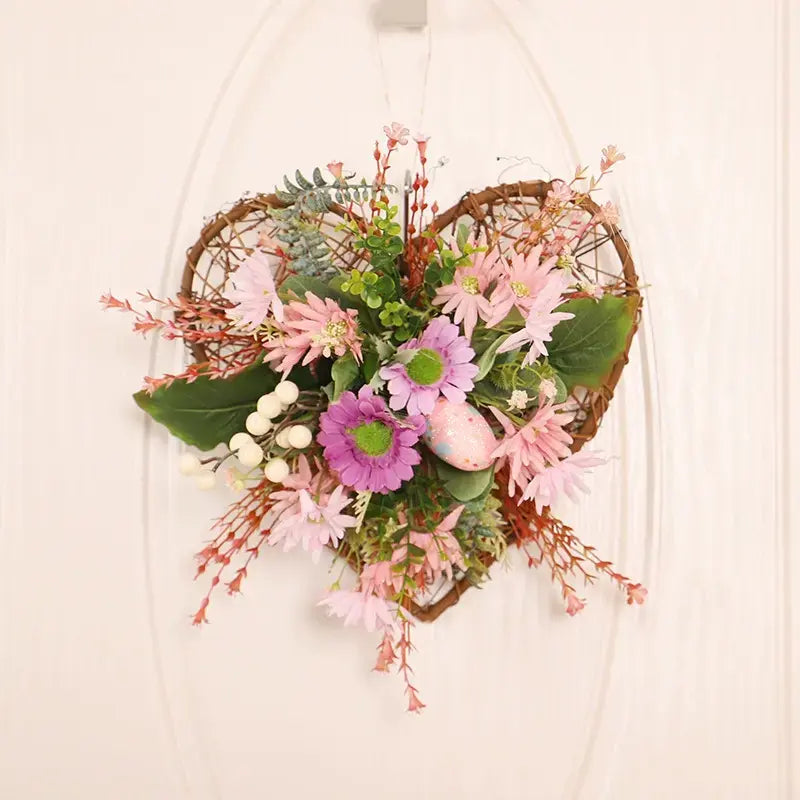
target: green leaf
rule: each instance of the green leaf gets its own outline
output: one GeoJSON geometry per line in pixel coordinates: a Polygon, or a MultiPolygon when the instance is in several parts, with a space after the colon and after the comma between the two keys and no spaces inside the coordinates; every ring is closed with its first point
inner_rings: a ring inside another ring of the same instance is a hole
{"type": "Polygon", "coordinates": [[[295,293],[300,300],[305,300],[305,294],[309,291],[321,299],[328,298],[334,299],[338,301],[341,296],[339,292],[329,286],[326,282],[314,277],[302,275],[294,275],[286,278],[281,284],[279,288],[279,294],[283,300],[290,299],[291,293],[295,293]]]}
{"type": "Polygon", "coordinates": [[[479,358],[477,362],[479,370],[473,381],[476,383],[484,378],[492,368],[497,357],[497,348],[509,337],[505,336],[499,336],[487,347],[479,358]]]}
{"type": "Polygon", "coordinates": [[[331,376],[334,382],[334,400],[337,400],[341,394],[351,386],[359,375],[359,367],[353,354],[349,352],[334,361],[331,368],[331,376]]]}
{"type": "Polygon", "coordinates": [[[465,249],[469,235],[469,229],[467,225],[463,223],[458,225],[457,234],[457,244],[459,251],[463,253],[465,249]]]}
{"type": "Polygon", "coordinates": [[[488,491],[493,483],[494,473],[494,465],[480,471],[466,471],[460,470],[437,458],[436,466],[438,474],[450,494],[457,500],[461,502],[468,502],[476,499],[488,491]]]}
{"type": "Polygon", "coordinates": [[[176,380],[171,385],[159,388],[151,394],[141,391],[134,395],[135,402],[154,419],[168,428],[171,433],[186,443],[202,450],[211,450],[219,443],[228,441],[234,433],[244,430],[246,417],[255,409],[258,398],[272,390],[279,381],[279,376],[265,364],[249,368],[229,378],[214,379],[204,376],[190,383],[184,380],[176,380]]]}
{"type": "Polygon", "coordinates": [[[592,389],[600,388],[616,361],[623,353],[632,329],[637,300],[632,297],[618,297],[607,295],[599,301],[588,298],[581,298],[564,303],[556,310],[573,313],[574,317],[558,324],[552,331],[552,341],[548,343],[548,360],[570,390],[577,385],[592,389]]]}
{"type": "Polygon", "coordinates": [[[377,353],[369,351],[364,353],[362,369],[363,377],[368,384],[378,370],[379,362],[379,358],[377,353]]]}

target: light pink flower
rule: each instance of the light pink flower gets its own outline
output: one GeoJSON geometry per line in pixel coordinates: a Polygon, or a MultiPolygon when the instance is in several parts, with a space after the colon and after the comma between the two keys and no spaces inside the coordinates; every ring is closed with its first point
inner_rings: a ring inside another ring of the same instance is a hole
{"type": "Polygon", "coordinates": [[[547,194],[545,203],[549,208],[553,208],[563,206],[569,203],[574,198],[574,192],[567,183],[561,180],[553,180],[550,189],[547,194]]]}
{"type": "Polygon", "coordinates": [[[344,310],[334,301],[329,298],[322,300],[309,291],[305,295],[306,302],[294,301],[285,306],[284,321],[278,326],[279,332],[275,338],[266,341],[264,345],[268,352],[264,360],[270,362],[280,362],[277,369],[285,375],[299,362],[305,365],[320,357],[342,356],[348,351],[353,353],[357,361],[361,361],[361,338],[358,333],[357,312],[352,309],[344,310]]]}
{"type": "Polygon", "coordinates": [[[625,159],[626,158],[625,154],[619,151],[616,146],[612,144],[602,149],[601,167],[601,171],[604,172],[608,171],[614,164],[625,159]]]}
{"type": "Polygon", "coordinates": [[[408,571],[411,576],[421,575],[425,583],[432,584],[444,574],[450,581],[453,576],[453,565],[465,571],[466,566],[460,544],[452,532],[465,506],[461,505],[455,508],[438,524],[433,532],[421,532],[411,531],[405,541],[395,549],[391,559],[394,564],[405,562],[408,556],[408,545],[410,544],[423,550],[425,554],[421,563],[410,563],[408,571]]]}
{"type": "Polygon", "coordinates": [[[329,616],[336,616],[344,619],[344,625],[349,626],[362,623],[369,632],[380,630],[397,630],[397,616],[399,610],[397,604],[367,592],[351,590],[335,590],[328,593],[317,605],[327,608],[329,616]]]}
{"type": "Polygon", "coordinates": [[[442,313],[446,315],[453,314],[453,320],[457,325],[463,322],[465,338],[470,339],[479,318],[486,322],[492,317],[492,307],[489,300],[483,294],[488,287],[493,275],[492,264],[496,262],[497,256],[487,259],[487,253],[480,252],[474,254],[471,266],[457,269],[452,283],[437,288],[433,301],[433,305],[443,305],[442,313]]]}
{"type": "Polygon", "coordinates": [[[554,400],[557,394],[557,387],[555,381],[548,379],[541,379],[538,389],[539,391],[540,404],[542,405],[546,402],[554,400]]]}
{"type": "Polygon", "coordinates": [[[586,604],[584,600],[580,599],[576,593],[571,590],[567,590],[565,595],[566,605],[566,613],[571,616],[574,616],[582,610],[586,604]]]}
{"type": "Polygon", "coordinates": [[[271,310],[276,320],[280,322],[284,317],[283,305],[278,296],[273,276],[269,256],[257,249],[253,254],[243,261],[229,279],[231,285],[223,292],[223,297],[235,305],[228,312],[228,316],[246,329],[254,331],[259,328],[271,310]]]}
{"type": "Polygon", "coordinates": [[[601,206],[600,209],[595,216],[595,219],[599,222],[614,226],[618,224],[620,219],[618,209],[610,200],[601,206]]]}
{"type": "Polygon", "coordinates": [[[339,161],[331,161],[326,165],[328,170],[333,175],[335,179],[340,180],[342,177],[343,162],[339,161]]]}
{"type": "Polygon", "coordinates": [[[550,341],[553,328],[561,321],[574,317],[573,313],[553,311],[563,302],[562,294],[564,287],[563,279],[549,281],[546,285],[538,294],[532,303],[527,315],[524,328],[510,335],[497,350],[498,353],[508,352],[519,348],[527,344],[532,345],[524,360],[523,365],[533,363],[539,356],[548,354],[545,342],[550,341]]]}
{"type": "Polygon", "coordinates": [[[502,321],[515,306],[523,317],[527,317],[537,297],[541,293],[552,283],[557,283],[559,296],[565,287],[564,274],[560,271],[553,271],[557,260],[555,256],[542,259],[542,246],[538,245],[526,256],[520,253],[513,253],[510,263],[501,268],[496,287],[491,296],[492,313],[487,327],[492,327],[502,321]]]}
{"type": "Polygon", "coordinates": [[[577,452],[550,464],[534,475],[522,495],[522,500],[534,500],[537,510],[541,513],[543,507],[552,505],[559,495],[565,494],[573,501],[577,500],[577,490],[588,493],[588,488],[582,479],[582,474],[593,467],[606,462],[604,458],[593,453],[587,452],[577,452]]]}
{"type": "Polygon", "coordinates": [[[644,603],[648,595],[648,591],[641,583],[630,585],[627,586],[627,604],[631,605],[634,603],[640,605],[644,603]]]}
{"type": "Polygon", "coordinates": [[[311,553],[312,559],[316,562],[324,547],[329,544],[336,545],[344,536],[346,528],[357,526],[357,518],[340,512],[352,502],[352,498],[344,494],[344,488],[340,485],[328,496],[323,496],[316,502],[308,491],[302,488],[299,492],[299,509],[296,514],[283,516],[273,528],[268,542],[273,545],[283,542],[283,551],[291,549],[301,543],[304,549],[311,553]]]}
{"type": "Polygon", "coordinates": [[[572,437],[564,428],[574,419],[574,413],[562,411],[563,406],[544,405],[538,409],[535,415],[521,429],[516,429],[511,420],[496,408],[490,408],[503,427],[506,435],[492,454],[492,458],[497,459],[496,469],[500,469],[506,463],[509,468],[508,495],[514,498],[517,486],[525,491],[537,473],[544,471],[547,466],[569,456],[572,437]]]}
{"type": "Polygon", "coordinates": [[[359,587],[361,591],[375,594],[380,597],[388,597],[399,592],[402,588],[403,580],[403,575],[394,570],[394,562],[390,560],[374,562],[363,567],[359,577],[359,587]]]}
{"type": "Polygon", "coordinates": [[[419,132],[414,135],[414,140],[417,144],[419,154],[421,159],[425,159],[427,151],[427,143],[431,137],[419,132]]]}
{"type": "Polygon", "coordinates": [[[392,147],[398,144],[403,145],[407,145],[407,138],[410,132],[408,128],[398,122],[392,122],[390,126],[384,126],[383,130],[389,141],[389,146],[392,147]]]}

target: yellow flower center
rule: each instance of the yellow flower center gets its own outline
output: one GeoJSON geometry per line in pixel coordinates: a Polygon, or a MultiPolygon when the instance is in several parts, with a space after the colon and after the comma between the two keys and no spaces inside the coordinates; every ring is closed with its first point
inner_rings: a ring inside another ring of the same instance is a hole
{"type": "Polygon", "coordinates": [[[463,290],[470,295],[478,295],[480,291],[478,279],[474,276],[467,276],[462,279],[461,284],[463,290]]]}
{"type": "Polygon", "coordinates": [[[516,297],[522,298],[530,296],[530,291],[528,287],[523,283],[519,281],[512,281],[510,284],[512,291],[516,297]]]}

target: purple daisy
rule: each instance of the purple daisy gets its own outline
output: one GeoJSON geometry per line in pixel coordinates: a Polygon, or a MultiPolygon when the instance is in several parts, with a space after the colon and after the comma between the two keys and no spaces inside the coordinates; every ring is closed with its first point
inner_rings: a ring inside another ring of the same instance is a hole
{"type": "Polygon", "coordinates": [[[430,322],[419,339],[412,339],[398,348],[397,362],[381,368],[380,377],[388,381],[388,390],[391,396],[389,406],[396,410],[406,408],[409,414],[430,414],[440,393],[453,403],[463,403],[466,399],[466,392],[473,389],[473,379],[478,371],[478,366],[470,363],[475,354],[467,338],[459,335],[459,328],[445,316],[438,316],[430,322]],[[406,352],[406,357],[399,355],[406,352]]]}
{"type": "Polygon", "coordinates": [[[420,454],[413,448],[427,427],[421,416],[410,416],[402,420],[397,418],[389,411],[382,397],[374,395],[368,386],[363,386],[357,396],[352,392],[346,392],[320,416],[320,431],[316,440],[323,446],[325,457],[331,468],[337,472],[341,483],[357,490],[384,493],[398,489],[403,481],[409,480],[413,475],[413,466],[421,462],[420,454]]]}

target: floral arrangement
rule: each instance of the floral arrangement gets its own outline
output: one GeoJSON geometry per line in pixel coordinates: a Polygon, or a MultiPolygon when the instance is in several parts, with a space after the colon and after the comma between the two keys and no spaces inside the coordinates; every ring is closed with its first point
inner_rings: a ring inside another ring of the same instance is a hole
{"type": "Polygon", "coordinates": [[[211,233],[220,236],[235,215],[220,215],[190,254],[190,278],[202,278],[168,301],[143,293],[140,300],[167,313],[157,314],[106,294],[102,304],[134,314],[134,330],[185,341],[197,359],[181,374],[146,378],[136,404],[189,446],[179,459],[179,469],[202,489],[212,489],[222,476],[237,496],[198,555],[197,574],[210,580],[193,623],[206,623],[210,598],[220,586],[237,595],[255,560],[267,548],[304,548],[315,562],[326,549],[343,567],[318,604],[331,614],[380,634],[376,670],[398,669],[405,682],[409,711],[423,708],[409,665],[414,621],[435,618],[468,588],[489,578],[489,566],[513,546],[526,551],[529,565],[546,565],[571,616],[585,607],[580,587],[606,574],[630,603],[642,604],[647,590],[620,573],[551,513],[551,505],[563,495],[573,500],[587,488],[582,477],[605,458],[579,448],[593,435],[621,370],[637,324],[641,301],[630,261],[621,275],[597,256],[608,241],[629,260],[614,205],[590,200],[599,182],[625,156],[612,146],[604,148],[598,178],[579,167],[572,180],[504,186],[471,195],[442,216],[428,200],[428,137],[413,137],[419,171],[403,193],[388,182],[392,158],[411,139],[408,129],[394,122],[374,149],[376,172],[370,180],[356,178],[334,161],[308,179],[299,171],[274,195],[259,195],[244,206],[251,215],[246,231],[230,229],[221,276],[215,285],[191,254],[209,254],[211,233]]]}

